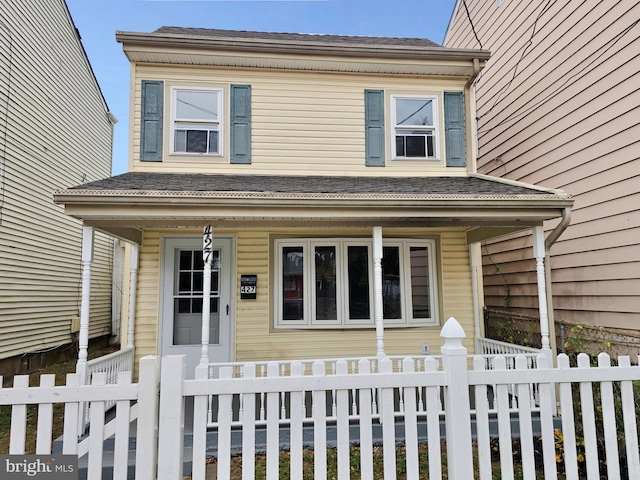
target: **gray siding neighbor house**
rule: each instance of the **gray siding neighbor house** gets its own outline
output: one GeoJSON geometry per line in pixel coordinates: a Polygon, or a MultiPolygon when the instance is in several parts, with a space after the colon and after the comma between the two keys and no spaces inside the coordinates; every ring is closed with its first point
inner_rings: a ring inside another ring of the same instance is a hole
{"type": "MultiPolygon", "coordinates": [[[[51,200],[54,190],[105,177],[111,173],[113,126],[116,120],[109,111],[86,55],[79,36],[64,0],[15,0],[0,3],[0,373],[9,374],[36,367],[41,363],[44,353],[63,351],[75,355],[75,348],[64,348],[75,345],[81,297],[81,263],[82,223],[64,214],[63,209],[51,200]]],[[[110,335],[112,318],[111,298],[113,239],[105,234],[97,234],[95,242],[91,295],[92,319],[90,338],[110,335]]]]}

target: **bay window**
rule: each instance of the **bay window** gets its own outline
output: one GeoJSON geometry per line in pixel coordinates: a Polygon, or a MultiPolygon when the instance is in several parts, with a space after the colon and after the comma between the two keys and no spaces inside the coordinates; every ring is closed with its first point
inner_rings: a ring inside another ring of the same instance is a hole
{"type": "MultiPolygon", "coordinates": [[[[368,239],[285,239],[274,242],[277,257],[275,279],[275,328],[341,328],[374,327],[374,307],[372,241],[368,239]]],[[[390,239],[383,242],[382,274],[383,278],[383,316],[386,327],[437,325],[436,293],[435,244],[434,240],[390,239]]]]}

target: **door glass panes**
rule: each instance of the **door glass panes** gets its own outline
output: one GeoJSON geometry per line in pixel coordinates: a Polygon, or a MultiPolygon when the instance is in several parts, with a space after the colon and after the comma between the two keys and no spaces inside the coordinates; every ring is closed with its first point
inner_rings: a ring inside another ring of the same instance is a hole
{"type": "Polygon", "coordinates": [[[283,320],[304,320],[304,251],[302,246],[298,247],[283,247],[282,252],[282,267],[283,305],[282,303],[283,320]]]}
{"type": "Polygon", "coordinates": [[[427,251],[427,247],[410,247],[411,284],[412,305],[413,315],[414,319],[431,317],[430,304],[429,265],[427,251]]]}
{"type": "Polygon", "coordinates": [[[337,320],[336,261],[336,246],[315,247],[315,293],[316,309],[315,316],[316,320],[337,320]]]}
{"type": "Polygon", "coordinates": [[[367,246],[348,246],[347,252],[348,270],[348,294],[349,318],[355,320],[370,319],[369,274],[369,259],[367,246]]]}
{"type": "MultiPolygon", "coordinates": [[[[177,250],[177,262],[176,281],[174,289],[174,326],[173,345],[189,345],[201,343],[202,335],[202,323],[204,276],[204,264],[201,250],[177,250]]],[[[219,344],[219,325],[220,321],[219,310],[220,301],[219,296],[220,250],[213,250],[213,256],[211,278],[210,319],[210,327],[209,340],[211,344],[219,344]]]]}
{"type": "Polygon", "coordinates": [[[400,253],[398,247],[383,247],[382,269],[383,295],[383,319],[398,319],[402,318],[401,313],[400,265],[400,253]]]}

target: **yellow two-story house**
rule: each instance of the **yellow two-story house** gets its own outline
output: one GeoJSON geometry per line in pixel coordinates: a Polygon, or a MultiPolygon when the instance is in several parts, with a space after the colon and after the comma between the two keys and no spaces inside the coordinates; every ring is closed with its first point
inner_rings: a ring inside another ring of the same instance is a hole
{"type": "Polygon", "coordinates": [[[131,93],[129,173],[59,191],[55,198],[71,216],[82,219],[89,239],[94,229],[120,237],[131,244],[131,282],[124,305],[130,314],[122,336],[135,346],[136,357],[151,354],[185,354],[191,369],[205,356],[212,362],[439,353],[441,325],[453,315],[468,333],[467,346],[480,334],[479,247],[481,241],[518,230],[531,230],[535,256],[544,258],[544,249],[566,226],[562,220],[552,233],[541,230],[544,220],[565,218],[573,200],[563,192],[476,174],[474,103],[472,84],[489,57],[488,51],[444,48],[426,39],[414,39],[292,34],[163,27],[151,33],[119,32],[115,35],[131,63],[131,93]]]}

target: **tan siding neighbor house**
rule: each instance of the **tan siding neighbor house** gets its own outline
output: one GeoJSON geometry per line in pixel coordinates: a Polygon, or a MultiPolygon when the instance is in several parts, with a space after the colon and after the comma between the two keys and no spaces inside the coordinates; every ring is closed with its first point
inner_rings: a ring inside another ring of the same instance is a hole
{"type": "Polygon", "coordinates": [[[129,173],[57,191],[55,197],[69,215],[83,220],[86,229],[107,232],[128,241],[132,254],[127,334],[137,358],[149,354],[186,354],[190,371],[200,362],[209,362],[420,354],[439,344],[440,328],[449,317],[455,317],[468,332],[467,347],[479,333],[477,273],[478,242],[502,232],[527,231],[541,246],[543,221],[560,218],[573,204],[564,192],[476,174],[471,84],[489,58],[486,50],[446,49],[428,40],[269,33],[163,27],[152,33],[118,32],[116,36],[131,63],[131,91],[129,173]]]}
{"type": "MultiPolygon", "coordinates": [[[[75,344],[78,335],[71,320],[79,316],[80,305],[82,222],[65,215],[61,207],[53,203],[53,191],[83,182],[100,179],[111,173],[111,162],[113,121],[95,78],[64,0],[30,1],[0,2],[0,166],[0,359],[1,371],[8,374],[38,366],[43,353],[75,344]]],[[[91,301],[92,324],[89,334],[91,338],[111,334],[111,291],[113,238],[101,232],[95,239],[91,301]]]]}
{"type": "MultiPolygon", "coordinates": [[[[570,226],[550,252],[550,274],[553,281],[553,312],[557,321],[637,330],[640,317],[640,93],[640,5],[636,2],[590,0],[583,2],[510,1],[481,0],[468,3],[469,17],[459,0],[445,37],[445,46],[455,48],[477,48],[480,44],[491,52],[491,58],[475,83],[477,102],[478,171],[490,175],[563,189],[575,197],[570,226]]],[[[530,239],[517,235],[487,242],[484,260],[485,303],[491,307],[507,307],[526,314],[536,314],[535,266],[530,261],[530,239]]],[[[551,229],[553,221],[544,226],[551,229]]]]}

